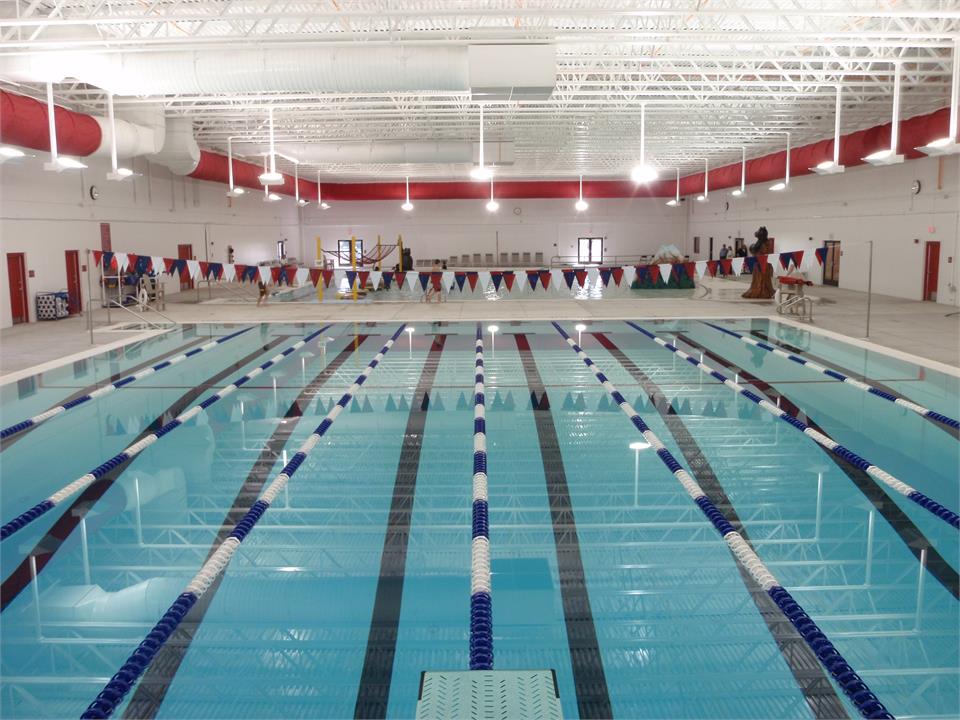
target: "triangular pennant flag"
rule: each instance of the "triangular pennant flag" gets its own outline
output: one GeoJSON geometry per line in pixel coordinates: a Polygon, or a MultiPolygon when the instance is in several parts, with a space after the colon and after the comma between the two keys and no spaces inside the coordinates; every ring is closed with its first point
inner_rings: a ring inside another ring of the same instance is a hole
{"type": "Polygon", "coordinates": [[[137,262],[139,258],[138,254],[131,253],[127,253],[127,261],[128,267],[130,271],[135,272],[136,270],[137,262]]]}
{"type": "Polygon", "coordinates": [[[236,265],[232,264],[225,264],[223,267],[223,274],[222,279],[227,282],[231,282],[237,279],[236,265]]]}
{"type": "Polygon", "coordinates": [[[500,271],[491,271],[490,274],[495,290],[499,292],[500,287],[503,277],[503,273],[500,271]]]}
{"type": "Polygon", "coordinates": [[[348,283],[349,288],[351,289],[354,287],[357,277],[357,271],[353,270],[346,270],[345,273],[348,283]]]}
{"type": "Polygon", "coordinates": [[[471,291],[475,291],[479,277],[479,273],[476,271],[468,271],[466,274],[466,278],[469,284],[471,291]]]}
{"type": "Polygon", "coordinates": [[[781,252],[778,257],[779,257],[780,264],[784,270],[789,270],[789,265],[792,260],[793,252],[781,252]]]}
{"type": "Polygon", "coordinates": [[[513,287],[514,287],[515,275],[513,271],[504,271],[503,276],[504,281],[508,291],[512,291],[513,287]]]}
{"type": "Polygon", "coordinates": [[[340,291],[346,281],[346,273],[344,270],[336,269],[333,274],[333,283],[335,291],[340,291]]]}
{"type": "Polygon", "coordinates": [[[816,248],[814,253],[818,263],[822,266],[824,264],[827,252],[827,247],[816,248]]]}
{"type": "Polygon", "coordinates": [[[731,273],[737,276],[742,275],[745,258],[740,257],[738,258],[733,258],[731,261],[731,273]]]}
{"type": "Polygon", "coordinates": [[[800,269],[802,265],[804,254],[804,250],[801,250],[792,252],[793,258],[793,262],[796,268],[800,269]]]}
{"type": "Polygon", "coordinates": [[[385,290],[389,290],[394,279],[394,271],[382,271],[382,278],[385,290]]]}
{"type": "Polygon", "coordinates": [[[253,279],[256,281],[259,275],[259,281],[269,285],[270,281],[270,275],[269,268],[265,266],[258,266],[254,268],[256,272],[253,279]]]}
{"type": "Polygon", "coordinates": [[[647,266],[652,284],[656,286],[660,277],[660,266],[655,264],[647,266]]]}
{"type": "Polygon", "coordinates": [[[370,271],[359,271],[358,274],[359,283],[359,287],[362,288],[366,287],[367,282],[369,278],[370,271]]]}
{"type": "Polygon", "coordinates": [[[608,286],[611,275],[611,269],[605,267],[598,269],[599,276],[605,288],[608,286]]]}
{"type": "Polygon", "coordinates": [[[322,276],[322,268],[309,268],[309,276],[311,284],[315,287],[321,282],[322,276]]]}
{"type": "Polygon", "coordinates": [[[321,277],[324,287],[328,288],[334,276],[334,271],[331,269],[325,269],[321,269],[321,277]]]}
{"type": "Polygon", "coordinates": [[[585,287],[588,276],[588,272],[585,270],[579,269],[574,271],[574,275],[577,282],[581,288],[585,287]]]}
{"type": "Polygon", "coordinates": [[[128,257],[127,253],[115,252],[114,255],[114,260],[117,270],[121,273],[128,272],[128,257]]]}
{"type": "Polygon", "coordinates": [[[766,254],[756,255],[757,262],[761,270],[765,272],[768,262],[768,257],[766,254]]]}
{"type": "Polygon", "coordinates": [[[93,258],[94,266],[99,266],[101,263],[103,252],[101,251],[95,250],[92,252],[93,258]]]}
{"type": "Polygon", "coordinates": [[[423,291],[426,291],[428,285],[430,281],[431,274],[428,272],[418,272],[418,279],[423,291]]]}
{"type": "Polygon", "coordinates": [[[683,266],[686,272],[687,276],[691,281],[695,280],[696,266],[695,262],[689,261],[691,262],[684,262],[683,266]]]}
{"type": "Polygon", "coordinates": [[[636,279],[636,268],[631,265],[626,265],[621,268],[623,275],[624,281],[627,287],[631,287],[636,279]]]}
{"type": "Polygon", "coordinates": [[[624,272],[623,268],[618,266],[611,269],[611,274],[614,281],[615,285],[619,287],[623,279],[624,272]]]}
{"type": "MultiPolygon", "coordinates": [[[[599,269],[595,267],[592,267],[587,270],[587,276],[589,281],[590,287],[596,287],[599,281],[599,269]]],[[[581,281],[581,287],[583,284],[581,281]]]]}
{"type": "Polygon", "coordinates": [[[733,268],[732,259],[724,259],[720,261],[720,265],[723,270],[724,275],[729,275],[733,274],[733,268]]]}
{"type": "Polygon", "coordinates": [[[528,281],[530,285],[531,289],[535,290],[540,276],[539,271],[535,270],[527,270],[526,272],[528,281]]]}
{"type": "Polygon", "coordinates": [[[658,265],[659,269],[659,274],[664,283],[669,283],[673,269],[672,264],[668,263],[662,263],[658,265]]]}
{"type": "Polygon", "coordinates": [[[189,278],[186,261],[185,259],[174,259],[173,267],[173,271],[171,274],[178,273],[183,281],[189,278]]]}
{"type": "Polygon", "coordinates": [[[223,263],[210,263],[210,272],[215,279],[220,280],[222,279],[224,272],[224,267],[223,263]]]}
{"type": "Polygon", "coordinates": [[[163,256],[151,256],[151,264],[152,272],[158,275],[163,273],[166,271],[166,267],[163,256]]]}
{"type": "MultiPolygon", "coordinates": [[[[151,257],[143,255],[145,256],[138,256],[134,265],[134,272],[138,275],[143,275],[148,273],[152,262],[151,257]]],[[[201,270],[203,270],[203,263],[201,266],[201,270]]]]}
{"type": "Polygon", "coordinates": [[[748,257],[744,259],[747,272],[752,274],[755,270],[757,266],[757,257],[748,257]]]}
{"type": "Polygon", "coordinates": [[[455,275],[453,271],[446,271],[442,273],[442,285],[445,290],[449,291],[453,286],[455,281],[454,279],[455,275]]]}
{"type": "Polygon", "coordinates": [[[289,266],[284,269],[286,280],[288,285],[292,285],[297,279],[298,269],[300,269],[295,266],[289,266]]]}
{"type": "Polygon", "coordinates": [[[478,284],[480,288],[481,292],[485,292],[491,281],[492,277],[492,273],[488,271],[478,271],[478,284]]]}
{"type": "MultiPolygon", "coordinates": [[[[249,280],[247,272],[247,266],[242,264],[234,264],[236,279],[239,282],[245,282],[249,280]]],[[[172,274],[172,260],[164,259],[165,264],[168,260],[171,264],[166,270],[172,274]]]]}
{"type": "Polygon", "coordinates": [[[456,284],[459,290],[462,292],[467,279],[466,272],[458,271],[454,274],[456,284]]]}
{"type": "Polygon", "coordinates": [[[202,278],[207,279],[209,276],[210,266],[209,262],[199,261],[199,273],[202,278]]]}
{"type": "Polygon", "coordinates": [[[295,275],[295,279],[298,286],[302,286],[309,282],[313,284],[312,280],[310,276],[310,269],[306,268],[297,268],[295,275]]]}
{"type": "Polygon", "coordinates": [[[563,275],[564,281],[569,289],[572,289],[572,286],[575,279],[575,274],[574,270],[570,269],[566,269],[562,271],[563,275]]]}
{"type": "Polygon", "coordinates": [[[378,270],[369,271],[369,279],[371,286],[374,290],[377,290],[380,284],[384,272],[378,270]]]}
{"type": "Polygon", "coordinates": [[[397,284],[398,289],[403,289],[404,284],[406,281],[407,275],[406,271],[399,271],[394,273],[394,278],[397,284]]]}
{"type": "MultiPolygon", "coordinates": [[[[707,260],[706,265],[707,271],[711,277],[716,277],[719,262],[716,260],[707,260]]],[[[699,267],[698,270],[699,273],[699,267]]],[[[702,272],[701,275],[702,278],[702,272]]]]}
{"type": "Polygon", "coordinates": [[[563,271],[559,269],[555,269],[550,271],[552,282],[554,289],[558,292],[562,292],[565,279],[563,271]]]}
{"type": "Polygon", "coordinates": [[[552,277],[550,271],[546,270],[541,270],[538,274],[542,286],[545,291],[549,289],[550,281],[551,283],[552,277]]]}
{"type": "Polygon", "coordinates": [[[114,253],[109,251],[102,252],[102,267],[104,271],[108,270],[113,269],[114,259],[114,253]]]}
{"type": "Polygon", "coordinates": [[[698,278],[703,278],[707,271],[708,265],[708,261],[696,261],[695,266],[696,274],[698,278]]]}
{"type": "Polygon", "coordinates": [[[277,267],[271,267],[269,271],[270,271],[270,277],[273,284],[279,284],[281,280],[281,268],[277,267]]]}

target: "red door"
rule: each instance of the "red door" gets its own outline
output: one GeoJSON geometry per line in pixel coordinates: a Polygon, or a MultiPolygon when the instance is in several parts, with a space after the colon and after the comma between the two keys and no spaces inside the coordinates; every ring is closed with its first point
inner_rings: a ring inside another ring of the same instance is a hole
{"type": "Polygon", "coordinates": [[[7,253],[7,262],[10,293],[12,324],[25,323],[29,321],[27,291],[27,275],[25,261],[25,255],[21,253],[7,253]]]}
{"type": "Polygon", "coordinates": [[[81,310],[82,303],[80,273],[79,254],[79,250],[68,250],[65,251],[68,304],[70,314],[78,314],[81,310]]]}
{"type": "MultiPolygon", "coordinates": [[[[192,249],[192,244],[178,244],[178,258],[183,259],[190,260],[194,259],[192,249]]],[[[193,289],[194,285],[192,279],[188,278],[187,280],[181,280],[180,287],[181,291],[186,290],[193,289]]]]}
{"type": "Polygon", "coordinates": [[[927,301],[936,301],[937,297],[939,267],[940,241],[928,241],[925,245],[924,280],[923,281],[923,299],[927,301]]]}

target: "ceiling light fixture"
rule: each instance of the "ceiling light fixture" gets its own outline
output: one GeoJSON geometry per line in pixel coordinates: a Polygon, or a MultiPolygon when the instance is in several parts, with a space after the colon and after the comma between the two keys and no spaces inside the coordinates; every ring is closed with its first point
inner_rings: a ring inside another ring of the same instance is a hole
{"type": "Polygon", "coordinates": [[[492,213],[497,212],[499,208],[499,204],[494,198],[494,185],[492,177],[490,180],[490,199],[486,206],[487,211],[492,213]]]}
{"type": "Polygon", "coordinates": [[[890,147],[870,154],[863,158],[864,161],[876,166],[880,166],[898,164],[904,162],[904,156],[898,152],[900,125],[901,81],[901,63],[897,60],[894,64],[894,78],[893,105],[891,129],[891,143],[890,147]]]}
{"type": "Polygon", "coordinates": [[[61,172],[66,169],[83,169],[87,167],[85,164],[71,157],[58,155],[55,120],[55,109],[53,99],[53,92],[52,83],[48,82],[46,87],[48,124],[50,143],[50,162],[44,164],[44,169],[48,171],[61,172]]]}
{"type": "Polygon", "coordinates": [[[632,181],[637,184],[652,182],[658,178],[658,171],[654,168],[646,164],[645,153],[645,104],[641,104],[640,154],[640,164],[632,169],[631,174],[632,181]]]}
{"type": "Polygon", "coordinates": [[[960,152],[960,137],[958,137],[958,113],[960,113],[960,66],[960,36],[955,41],[952,57],[952,75],[950,109],[948,129],[948,136],[931,141],[926,145],[916,149],[928,155],[941,155],[954,154],[960,152]]]}
{"type": "Polygon", "coordinates": [[[321,209],[326,210],[330,208],[330,205],[326,202],[322,200],[322,193],[321,188],[320,173],[318,169],[317,176],[317,186],[318,200],[317,198],[318,205],[321,209]]]}
{"type": "Polygon", "coordinates": [[[676,172],[676,194],[674,198],[668,201],[667,201],[666,205],[672,207],[676,207],[680,205],[680,171],[679,167],[675,168],[676,172]]]}
{"type": "Polygon", "coordinates": [[[299,207],[303,207],[309,204],[309,201],[300,196],[299,175],[299,161],[293,159],[295,172],[294,176],[295,186],[295,202],[299,207]]]}
{"type": "Polygon", "coordinates": [[[840,156],[840,134],[841,112],[841,99],[842,87],[839,83],[836,88],[835,115],[835,124],[833,150],[833,159],[824,161],[809,169],[815,173],[823,175],[843,173],[846,167],[841,165],[839,160],[840,156]]]}
{"type": "Polygon", "coordinates": [[[25,153],[20,149],[9,146],[0,146],[0,163],[4,162],[7,160],[25,157],[25,153]]]}
{"type": "Polygon", "coordinates": [[[229,189],[226,196],[235,198],[245,194],[245,190],[240,187],[236,187],[234,183],[234,175],[232,151],[232,137],[228,137],[228,177],[229,189]]]}
{"type": "Polygon", "coordinates": [[[785,168],[785,175],[784,180],[776,183],[769,187],[769,191],[780,192],[785,191],[789,189],[790,179],[791,155],[791,136],[789,132],[785,132],[787,138],[786,145],[785,168]]]}
{"type": "Polygon", "coordinates": [[[579,177],[579,198],[575,204],[575,210],[578,212],[582,212],[586,211],[589,207],[589,203],[584,200],[583,193],[583,178],[581,174],[579,177]]]}
{"type": "Polygon", "coordinates": [[[484,107],[482,103],[479,105],[480,115],[480,137],[478,158],[479,162],[477,167],[471,169],[470,176],[474,181],[485,181],[491,178],[493,174],[492,170],[484,164],[485,145],[484,136],[484,121],[483,117],[484,111],[484,107]]]}
{"type": "Polygon", "coordinates": [[[265,186],[283,184],[284,180],[283,175],[276,170],[275,136],[274,127],[273,106],[268,109],[269,137],[269,171],[265,170],[259,177],[260,182],[265,186]]]}
{"type": "Polygon", "coordinates": [[[410,200],[410,191],[409,176],[407,176],[405,180],[406,180],[406,201],[401,205],[401,209],[407,212],[413,211],[414,207],[410,200]]]}
{"type": "Polygon", "coordinates": [[[709,183],[708,185],[709,170],[708,159],[704,158],[704,163],[705,168],[704,177],[704,190],[703,194],[697,196],[696,201],[703,203],[709,203],[709,183]]]}
{"type": "Polygon", "coordinates": [[[745,196],[746,161],[746,149],[744,145],[742,148],[741,177],[740,187],[732,191],[731,195],[738,198],[745,196]]]}
{"type": "MultiPolygon", "coordinates": [[[[264,184],[264,195],[263,202],[275,202],[280,200],[281,198],[277,193],[270,191],[268,186],[264,184]]],[[[267,158],[265,155],[264,160],[265,171],[266,169],[267,162],[267,158]]]]}

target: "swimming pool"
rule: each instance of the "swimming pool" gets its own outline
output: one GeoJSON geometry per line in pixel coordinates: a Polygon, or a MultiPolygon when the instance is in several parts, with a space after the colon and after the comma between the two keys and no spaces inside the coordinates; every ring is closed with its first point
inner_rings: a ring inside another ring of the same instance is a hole
{"type": "MultiPolygon", "coordinates": [[[[4,523],[305,337],[309,342],[2,541],[3,589],[0,714],[4,717],[77,717],[87,708],[204,564],[394,334],[397,339],[245,538],[231,561],[156,655],[114,716],[180,718],[413,717],[424,670],[468,669],[474,451],[475,323],[418,323],[409,334],[397,324],[332,325],[264,324],[4,440],[0,518],[4,523]]],[[[565,717],[672,718],[856,717],[857,711],[762,588],[732,556],[724,541],[605,387],[551,323],[502,323],[493,337],[483,325],[495,668],[555,669],[565,717]]],[[[957,529],[645,335],[643,329],[715,370],[955,512],[960,506],[957,430],[698,321],[591,322],[579,336],[573,321],[559,323],[762,559],[892,714],[898,717],[955,717],[960,709],[957,529]]],[[[959,378],[768,320],[711,321],[955,418],[960,400],[959,378]]],[[[199,324],[0,387],[4,427],[138,370],[246,328],[199,324]]]]}

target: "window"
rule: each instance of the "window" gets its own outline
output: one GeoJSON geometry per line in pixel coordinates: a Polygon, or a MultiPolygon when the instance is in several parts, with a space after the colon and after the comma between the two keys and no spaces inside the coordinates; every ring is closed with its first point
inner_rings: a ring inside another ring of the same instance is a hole
{"type": "Polygon", "coordinates": [[[578,264],[598,264],[602,262],[603,241],[603,237],[582,237],[578,239],[578,264]]]}
{"type": "Polygon", "coordinates": [[[698,236],[694,236],[693,241],[693,252],[695,253],[699,253],[700,251],[700,237],[698,236]]]}
{"type": "MultiPolygon", "coordinates": [[[[347,268],[351,267],[350,249],[350,240],[338,240],[338,246],[337,261],[336,266],[347,268]]],[[[362,263],[363,251],[363,239],[354,239],[355,245],[356,262],[359,267],[362,263]]]]}

